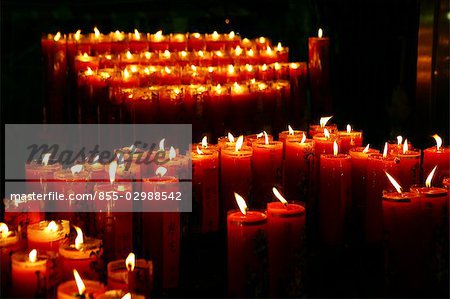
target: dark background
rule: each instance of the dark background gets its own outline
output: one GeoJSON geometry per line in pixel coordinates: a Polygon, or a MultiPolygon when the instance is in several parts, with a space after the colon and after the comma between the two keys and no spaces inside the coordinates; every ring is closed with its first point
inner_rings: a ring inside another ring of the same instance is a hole
{"type": "MultiPolygon", "coordinates": [[[[318,27],[322,27],[331,40],[331,86],[334,99],[334,120],[343,129],[346,123],[352,123],[355,128],[364,130],[366,140],[379,148],[387,138],[393,139],[399,134],[406,136],[418,147],[431,145],[435,142],[429,137],[436,132],[448,136],[448,99],[443,101],[445,113],[435,123],[429,132],[417,132],[417,120],[415,116],[415,95],[417,52],[417,35],[419,16],[419,1],[414,0],[348,1],[329,0],[229,1],[146,1],[142,0],[44,1],[2,0],[1,74],[2,110],[5,123],[42,123],[42,86],[40,44],[41,34],[51,32],[75,32],[78,28],[90,33],[95,25],[104,33],[119,29],[130,32],[137,27],[140,31],[155,32],[160,29],[167,33],[192,31],[207,32],[217,31],[226,32],[233,30],[247,37],[267,36],[290,47],[290,61],[307,61],[307,40],[309,36],[316,35],[318,27]]],[[[449,140],[444,137],[444,143],[449,140]]]]}

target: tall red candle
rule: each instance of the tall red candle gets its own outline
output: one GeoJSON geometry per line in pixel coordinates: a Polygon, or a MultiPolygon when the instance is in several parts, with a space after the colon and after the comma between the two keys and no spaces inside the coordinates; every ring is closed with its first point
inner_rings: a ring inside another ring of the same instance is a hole
{"type": "Polygon", "coordinates": [[[240,210],[232,210],[228,212],[227,222],[228,285],[228,296],[233,297],[246,297],[265,296],[267,293],[267,274],[266,270],[267,264],[267,247],[266,234],[267,218],[266,214],[256,211],[247,211],[247,207],[245,201],[240,195],[235,193],[240,210]]]}
{"type": "Polygon", "coordinates": [[[295,202],[288,203],[278,192],[274,190],[280,197],[280,202],[271,202],[267,204],[267,223],[268,243],[269,265],[269,284],[271,296],[300,296],[304,286],[304,271],[305,231],[305,209],[303,204],[295,202]]]}
{"type": "Polygon", "coordinates": [[[328,245],[341,245],[344,240],[344,230],[346,219],[347,211],[351,198],[351,156],[344,154],[338,154],[338,145],[334,142],[334,154],[324,154],[320,156],[319,187],[319,226],[321,237],[324,243],[328,245]]]}
{"type": "Polygon", "coordinates": [[[441,181],[442,183],[443,178],[450,175],[449,171],[450,167],[450,147],[446,146],[442,146],[442,140],[437,134],[433,136],[436,141],[436,146],[428,148],[423,151],[423,166],[422,164],[424,174],[428,174],[436,164],[438,167],[436,171],[435,178],[436,186],[441,186],[441,181]]]}

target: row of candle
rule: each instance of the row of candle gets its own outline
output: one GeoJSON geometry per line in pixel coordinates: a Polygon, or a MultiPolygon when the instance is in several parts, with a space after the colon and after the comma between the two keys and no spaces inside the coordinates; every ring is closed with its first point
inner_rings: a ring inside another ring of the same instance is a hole
{"type": "MultiPolygon", "coordinates": [[[[99,54],[110,53],[120,53],[129,50],[133,52],[146,51],[162,51],[169,50],[173,51],[200,50],[221,50],[233,48],[240,46],[245,49],[255,48],[258,49],[266,49],[273,46],[269,38],[263,37],[251,40],[247,38],[242,38],[232,31],[228,34],[218,33],[215,31],[211,34],[190,33],[180,34],[182,33],[164,35],[162,31],[159,31],[154,34],[146,33],[142,33],[135,29],[134,33],[125,33],[118,30],[107,35],[103,34],[95,27],[94,32],[86,35],[82,34],[80,29],[76,33],[62,34],[59,32],[55,34],[48,34],[41,39],[42,47],[49,48],[67,47],[69,51],[75,51],[99,54]]],[[[284,50],[279,44],[276,50],[280,52],[284,50]]]]}

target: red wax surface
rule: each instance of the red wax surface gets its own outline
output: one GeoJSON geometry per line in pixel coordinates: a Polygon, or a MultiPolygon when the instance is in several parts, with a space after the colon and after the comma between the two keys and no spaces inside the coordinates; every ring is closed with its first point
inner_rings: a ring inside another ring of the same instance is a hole
{"type": "Polygon", "coordinates": [[[269,268],[269,283],[271,296],[278,296],[296,293],[292,286],[298,284],[297,278],[302,276],[302,270],[305,256],[302,255],[305,249],[304,237],[305,223],[305,209],[303,204],[291,202],[285,206],[280,202],[271,202],[267,204],[267,210],[268,224],[267,222],[268,236],[269,268]]]}
{"type": "Polygon", "coordinates": [[[233,210],[228,213],[227,222],[228,258],[228,295],[231,297],[254,297],[261,291],[261,287],[267,279],[266,275],[267,259],[267,248],[266,233],[267,218],[266,214],[256,211],[247,211],[247,215],[243,215],[240,211],[233,210]]]}
{"type": "Polygon", "coordinates": [[[349,153],[349,150],[353,148],[362,146],[363,139],[362,134],[362,132],[353,131],[349,133],[345,131],[339,131],[339,139],[341,140],[340,151],[342,153],[349,153]]]}
{"type": "Polygon", "coordinates": [[[324,243],[330,245],[339,245],[343,243],[344,233],[344,227],[347,211],[351,198],[351,159],[349,155],[341,154],[336,156],[332,155],[320,155],[319,190],[319,227],[321,236],[324,243]]]}

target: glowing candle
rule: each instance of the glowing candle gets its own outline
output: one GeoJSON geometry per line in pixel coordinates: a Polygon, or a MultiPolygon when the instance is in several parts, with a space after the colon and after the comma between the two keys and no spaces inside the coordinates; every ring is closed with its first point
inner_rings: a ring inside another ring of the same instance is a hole
{"type": "Polygon", "coordinates": [[[101,283],[97,281],[89,280],[85,280],[81,278],[76,269],[73,269],[73,273],[74,279],[63,283],[58,286],[57,291],[57,299],[65,299],[88,298],[95,298],[99,294],[105,293],[105,286],[101,283]]]}
{"type": "Polygon", "coordinates": [[[436,141],[436,146],[428,148],[423,151],[423,173],[429,173],[433,169],[434,165],[438,165],[435,176],[435,185],[440,187],[442,181],[445,176],[449,176],[450,162],[450,147],[446,146],[443,146],[442,138],[436,134],[432,136],[436,141]]]}
{"type": "Polygon", "coordinates": [[[42,250],[53,251],[57,252],[61,243],[63,242],[70,231],[69,221],[64,220],[60,220],[52,221],[47,220],[41,222],[29,225],[27,229],[28,248],[35,248],[38,250],[42,250]]]}
{"type": "Polygon", "coordinates": [[[354,131],[350,125],[347,125],[346,130],[347,131],[339,131],[339,137],[341,140],[341,145],[342,153],[348,153],[350,149],[357,147],[360,147],[362,144],[362,132],[360,131],[354,131]]]}
{"type": "Polygon", "coordinates": [[[1,288],[6,291],[1,293],[4,295],[8,294],[7,287],[11,285],[11,255],[15,252],[19,251],[24,246],[23,242],[21,242],[18,234],[15,230],[11,230],[6,223],[0,222],[0,270],[1,288]]]}
{"type": "Polygon", "coordinates": [[[49,258],[47,255],[40,253],[35,249],[33,249],[28,252],[17,252],[13,254],[11,258],[12,262],[12,293],[17,297],[27,298],[35,297],[39,298],[46,297],[47,293],[47,289],[49,284],[48,277],[50,269],[49,258]]]}

